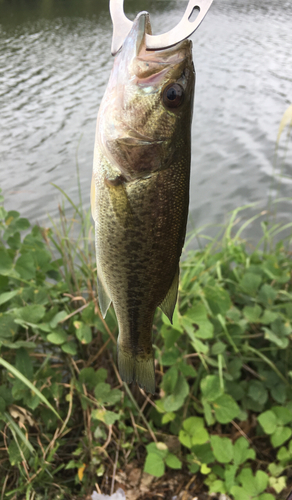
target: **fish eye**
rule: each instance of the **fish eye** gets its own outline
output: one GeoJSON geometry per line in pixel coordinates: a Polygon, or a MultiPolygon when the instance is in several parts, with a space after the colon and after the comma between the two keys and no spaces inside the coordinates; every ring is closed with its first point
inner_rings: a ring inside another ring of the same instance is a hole
{"type": "Polygon", "coordinates": [[[176,83],[171,83],[173,84],[170,84],[164,89],[163,94],[163,101],[164,105],[168,108],[177,108],[183,103],[184,97],[184,90],[180,84],[176,83]]]}

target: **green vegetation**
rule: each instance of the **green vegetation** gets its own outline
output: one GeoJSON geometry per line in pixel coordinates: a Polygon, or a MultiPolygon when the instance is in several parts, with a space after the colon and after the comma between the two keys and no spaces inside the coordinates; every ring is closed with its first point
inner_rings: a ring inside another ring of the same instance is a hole
{"type": "Polygon", "coordinates": [[[109,311],[105,323],[99,312],[95,289],[95,266],[92,227],[89,217],[67,197],[76,212],[69,222],[60,207],[60,226],[49,230],[33,227],[15,211],[6,212],[2,203],[0,207],[0,343],[1,347],[0,424],[1,433],[0,460],[0,499],[81,499],[99,484],[101,491],[109,494],[113,472],[134,461],[149,474],[159,477],[170,469],[184,472],[187,482],[193,474],[204,479],[204,491],[225,492],[238,500],[270,500],[283,497],[288,481],[288,471],[292,458],[292,354],[291,350],[292,320],[292,261],[288,246],[281,241],[271,248],[270,243],[283,228],[262,223],[263,237],[255,249],[242,241],[240,235],[247,223],[236,230],[240,210],[235,211],[223,233],[200,250],[189,252],[182,264],[179,305],[172,326],[161,312],[157,311],[154,328],[157,386],[157,396],[151,399],[135,387],[130,389],[121,383],[115,361],[117,326],[113,310],[109,311]]]}
{"type": "MultiPolygon", "coordinates": [[[[292,223],[284,226],[262,222],[263,235],[255,247],[241,239],[242,232],[255,218],[239,223],[243,209],[234,210],[226,227],[201,250],[189,252],[181,265],[180,298],[172,326],[160,310],[156,313],[154,331],[157,394],[152,399],[136,387],[130,388],[120,380],[115,361],[117,325],[113,309],[109,311],[105,322],[101,316],[96,296],[96,280],[93,229],[89,214],[83,213],[81,195],[78,207],[63,193],[75,212],[70,219],[66,219],[64,207],[60,207],[60,222],[49,230],[33,226],[16,211],[6,211],[0,196],[0,500],[82,500],[95,489],[108,493],[114,490],[117,471],[123,470],[118,480],[128,486],[129,464],[159,478],[170,471],[188,486],[195,481],[200,491],[224,493],[236,500],[269,500],[285,498],[291,481],[292,443],[292,261],[289,247],[290,237],[273,244],[282,232],[291,230],[292,223]]],[[[279,132],[279,138],[286,125],[292,123],[292,106],[284,115],[279,132]]],[[[173,498],[173,490],[164,491],[164,499],[173,498]]],[[[153,499],[159,486],[154,482],[153,499]]]]}

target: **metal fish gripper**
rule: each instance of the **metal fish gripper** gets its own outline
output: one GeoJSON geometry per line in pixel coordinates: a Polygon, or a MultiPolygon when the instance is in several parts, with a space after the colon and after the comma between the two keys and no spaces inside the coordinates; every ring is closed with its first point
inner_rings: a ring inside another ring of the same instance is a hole
{"type": "MultiPolygon", "coordinates": [[[[213,0],[190,0],[181,21],[171,30],[161,35],[146,35],[146,48],[149,50],[155,50],[168,48],[190,37],[197,29],[203,20],[212,4],[213,0]],[[195,10],[199,13],[194,21],[190,20],[195,10]]],[[[133,22],[128,19],[124,12],[124,0],[110,0],[110,12],[113,24],[113,34],[111,50],[112,55],[114,55],[119,51],[131,29],[133,22]]]]}

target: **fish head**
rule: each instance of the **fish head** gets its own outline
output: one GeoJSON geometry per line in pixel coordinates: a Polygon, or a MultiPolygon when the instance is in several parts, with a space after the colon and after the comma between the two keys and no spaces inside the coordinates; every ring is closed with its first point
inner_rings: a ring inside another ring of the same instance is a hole
{"type": "Polygon", "coordinates": [[[99,143],[106,155],[126,181],[147,176],[158,170],[166,168],[171,164],[175,156],[190,148],[190,136],[195,80],[195,73],[192,58],[192,43],[186,40],[170,48],[159,50],[146,50],[146,34],[151,34],[151,26],[148,12],[141,12],[135,20],[132,28],[115,60],[108,86],[99,111],[98,128],[99,143]]]}

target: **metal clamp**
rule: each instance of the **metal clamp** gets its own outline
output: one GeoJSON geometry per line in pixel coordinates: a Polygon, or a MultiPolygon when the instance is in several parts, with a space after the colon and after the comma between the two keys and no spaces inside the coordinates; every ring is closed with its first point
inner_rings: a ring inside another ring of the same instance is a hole
{"type": "MultiPolygon", "coordinates": [[[[146,34],[146,49],[153,50],[164,49],[170,47],[191,36],[201,23],[206,15],[213,1],[214,0],[189,0],[187,8],[181,21],[171,30],[161,35],[150,35],[146,34]],[[195,10],[199,12],[195,20],[191,22],[190,18],[195,10]]],[[[133,22],[128,19],[124,12],[124,0],[110,0],[110,12],[113,24],[113,34],[111,50],[112,55],[115,55],[123,45],[124,41],[131,29],[133,22]]]]}

